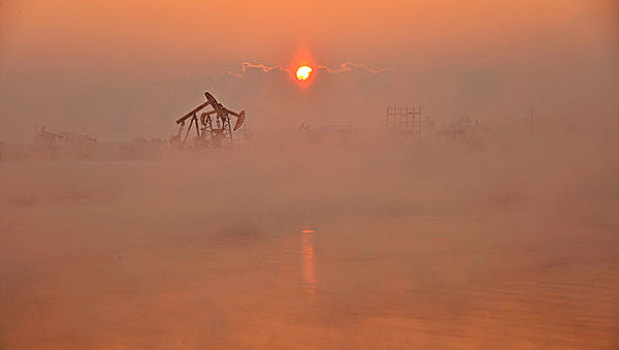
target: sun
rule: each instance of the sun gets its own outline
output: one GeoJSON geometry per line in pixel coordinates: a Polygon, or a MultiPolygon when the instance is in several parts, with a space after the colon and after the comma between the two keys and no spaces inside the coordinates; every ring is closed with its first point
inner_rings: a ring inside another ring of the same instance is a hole
{"type": "Polygon", "coordinates": [[[311,69],[309,66],[302,66],[298,68],[296,72],[296,76],[299,81],[304,81],[308,79],[309,78],[312,71],[312,67],[311,69]]]}

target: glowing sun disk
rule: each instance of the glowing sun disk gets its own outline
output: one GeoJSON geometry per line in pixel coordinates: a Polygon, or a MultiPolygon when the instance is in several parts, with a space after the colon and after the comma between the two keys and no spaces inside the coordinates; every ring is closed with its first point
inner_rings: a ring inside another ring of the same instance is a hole
{"type": "Polygon", "coordinates": [[[304,81],[308,79],[312,70],[313,69],[308,66],[302,66],[298,68],[296,72],[296,76],[299,81],[304,81]]]}

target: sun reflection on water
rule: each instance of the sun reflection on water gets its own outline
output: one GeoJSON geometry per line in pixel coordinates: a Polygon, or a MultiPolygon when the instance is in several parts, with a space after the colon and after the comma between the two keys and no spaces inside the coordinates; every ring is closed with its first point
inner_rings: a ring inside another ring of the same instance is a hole
{"type": "Polygon", "coordinates": [[[303,277],[305,285],[305,290],[309,292],[310,294],[314,294],[316,289],[316,281],[314,261],[314,251],[313,236],[312,234],[314,231],[308,228],[304,228],[302,231],[302,263],[303,277]]]}

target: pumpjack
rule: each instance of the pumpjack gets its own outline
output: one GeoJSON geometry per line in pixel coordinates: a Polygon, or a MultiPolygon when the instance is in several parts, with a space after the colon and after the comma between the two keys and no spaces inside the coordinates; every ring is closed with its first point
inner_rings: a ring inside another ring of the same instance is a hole
{"type": "Polygon", "coordinates": [[[76,134],[71,132],[62,132],[56,133],[48,131],[44,126],[36,133],[33,145],[35,149],[45,154],[53,156],[60,155],[69,155],[76,156],[80,158],[84,158],[92,156],[97,151],[97,138],[93,136],[76,134]]]}
{"type": "Polygon", "coordinates": [[[196,132],[196,136],[193,140],[196,147],[219,147],[225,144],[232,145],[232,133],[241,127],[245,119],[245,110],[238,113],[231,110],[225,107],[214,98],[209,92],[205,92],[207,101],[198,106],[177,120],[175,124],[179,125],[178,133],[170,138],[170,143],[184,145],[188,139],[191,129],[195,128],[196,132]],[[198,112],[208,107],[212,107],[211,111],[202,112],[198,118],[198,112]],[[232,128],[230,119],[231,115],[237,120],[232,128]],[[184,135],[183,131],[188,120],[189,120],[189,125],[184,135]]]}

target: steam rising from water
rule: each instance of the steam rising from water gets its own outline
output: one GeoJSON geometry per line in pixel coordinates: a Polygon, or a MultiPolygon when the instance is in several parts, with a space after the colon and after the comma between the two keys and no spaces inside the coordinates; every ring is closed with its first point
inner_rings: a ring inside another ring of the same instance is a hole
{"type": "Polygon", "coordinates": [[[546,348],[550,347],[611,349],[617,346],[619,267],[618,253],[619,165],[614,150],[618,147],[613,131],[565,130],[550,129],[533,133],[502,134],[481,144],[469,141],[402,143],[376,138],[362,138],[343,148],[324,144],[293,148],[287,141],[258,142],[248,151],[219,153],[165,153],[161,161],[72,161],[16,163],[0,165],[0,230],[3,242],[0,248],[0,346],[10,349],[255,348],[472,348],[546,348]]]}
{"type": "Polygon", "coordinates": [[[0,349],[619,349],[619,131],[617,2],[613,0],[511,1],[358,1],[353,12],[345,2],[297,2],[283,8],[280,1],[262,1],[258,7],[227,1],[129,1],[120,8],[110,1],[0,1],[0,311],[0,349]],[[247,111],[247,138],[236,151],[196,152],[168,149],[165,142],[174,130],[173,120],[202,102],[203,91],[211,91],[228,108],[247,111]],[[425,126],[421,143],[381,134],[386,104],[422,104],[425,126]],[[98,152],[47,153],[29,145],[34,127],[99,136],[98,152]],[[300,90],[287,68],[298,51],[302,36],[316,60],[311,86],[300,90]],[[442,125],[464,116],[483,122],[473,133],[447,131],[442,125]],[[321,135],[341,126],[351,137],[321,135]],[[294,20],[299,9],[308,14],[302,22],[294,20]]]}

